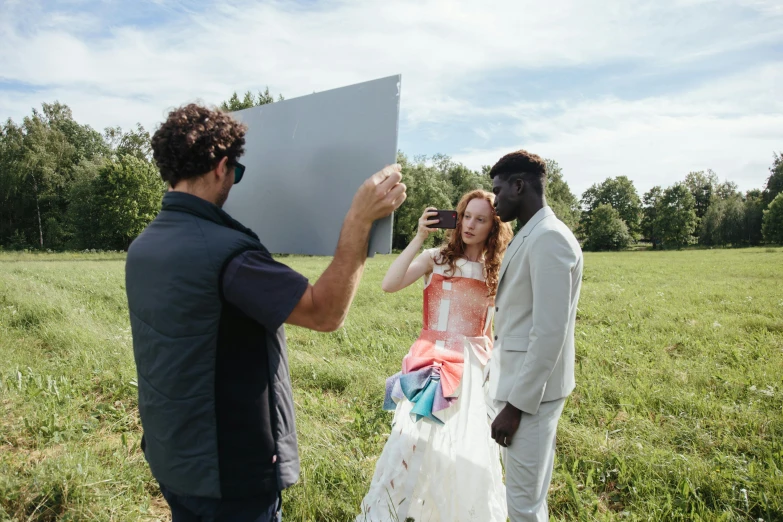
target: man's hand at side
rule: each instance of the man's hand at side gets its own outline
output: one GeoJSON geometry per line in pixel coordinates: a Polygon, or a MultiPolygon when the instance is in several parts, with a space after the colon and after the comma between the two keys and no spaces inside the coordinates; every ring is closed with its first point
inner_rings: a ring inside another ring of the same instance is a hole
{"type": "Polygon", "coordinates": [[[504,408],[496,417],[491,426],[491,436],[500,446],[505,447],[509,446],[514,435],[518,429],[521,419],[522,411],[518,409],[509,403],[504,408]]]}

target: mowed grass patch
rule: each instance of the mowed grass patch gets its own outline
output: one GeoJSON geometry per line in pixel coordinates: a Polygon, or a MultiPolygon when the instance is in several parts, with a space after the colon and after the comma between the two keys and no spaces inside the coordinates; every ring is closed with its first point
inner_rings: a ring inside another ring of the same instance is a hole
{"type": "MultiPolygon", "coordinates": [[[[783,249],[763,249],[587,254],[577,330],[577,389],[567,403],[558,434],[558,456],[549,500],[555,520],[783,520],[783,249]]],[[[166,520],[166,508],[138,446],[141,434],[136,405],[135,375],[124,287],[124,257],[120,254],[2,254],[0,263],[0,520],[166,520]]],[[[389,431],[390,414],[381,410],[385,378],[400,369],[400,361],[421,328],[421,284],[392,295],[380,291],[380,282],[393,257],[380,256],[368,262],[360,291],[344,328],[329,335],[287,328],[302,461],[301,482],[285,493],[285,520],[352,521],[389,431]]],[[[325,258],[281,257],[314,282],[329,262],[325,258]]]]}

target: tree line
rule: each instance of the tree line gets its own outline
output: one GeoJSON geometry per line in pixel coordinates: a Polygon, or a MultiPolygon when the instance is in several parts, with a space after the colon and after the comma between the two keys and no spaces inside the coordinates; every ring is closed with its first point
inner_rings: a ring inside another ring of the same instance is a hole
{"type": "MultiPolygon", "coordinates": [[[[68,105],[48,102],[18,123],[8,119],[0,129],[0,248],[63,250],[124,250],[160,210],[161,197],[166,189],[151,158],[150,133],[139,124],[133,129],[107,128],[102,133],[75,121],[68,105]]],[[[713,171],[690,172],[683,181],[666,188],[656,186],[640,197],[632,181],[626,175],[607,179],[586,189],[580,200],[573,194],[556,160],[547,159],[546,199],[557,215],[577,234],[586,250],[618,250],[640,241],[651,242],[654,248],[680,248],[690,244],[736,246],[783,242],[783,155],[775,154],[765,188],[740,193],[733,182],[721,182],[713,171]]],[[[408,189],[408,199],[395,215],[393,247],[403,248],[415,233],[418,218],[425,207],[454,208],[463,193],[476,188],[492,190],[487,165],[477,172],[443,154],[410,158],[400,151],[398,157],[408,189]]],[[[267,88],[265,92],[234,94],[220,105],[223,110],[234,111],[283,100],[282,94],[276,100],[267,88]]],[[[439,240],[443,232],[431,236],[430,244],[439,240]]]]}
{"type": "Polygon", "coordinates": [[[610,178],[587,189],[581,199],[582,214],[577,232],[585,241],[586,250],[620,250],[637,241],[649,242],[656,248],[681,248],[688,245],[717,246],[752,246],[764,243],[783,244],[783,156],[773,152],[773,162],[764,188],[740,192],[732,181],[720,182],[718,176],[711,170],[687,173],[684,180],[664,189],[660,186],[653,187],[640,198],[631,180],[624,176],[610,178]]]}

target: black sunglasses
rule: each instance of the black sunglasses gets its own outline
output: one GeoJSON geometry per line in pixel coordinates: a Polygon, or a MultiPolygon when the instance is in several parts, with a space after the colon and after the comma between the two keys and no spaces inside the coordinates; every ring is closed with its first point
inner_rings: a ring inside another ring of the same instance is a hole
{"type": "Polygon", "coordinates": [[[241,180],[244,174],[246,167],[240,163],[239,162],[235,162],[235,170],[234,168],[235,179],[234,184],[238,184],[241,180]]]}

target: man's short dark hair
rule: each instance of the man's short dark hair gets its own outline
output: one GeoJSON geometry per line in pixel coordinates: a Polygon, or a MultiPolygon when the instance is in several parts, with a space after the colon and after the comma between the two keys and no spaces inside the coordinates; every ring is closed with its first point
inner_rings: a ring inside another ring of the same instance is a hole
{"type": "Polygon", "coordinates": [[[161,177],[173,187],[181,180],[196,178],[214,169],[223,157],[227,157],[229,164],[233,164],[244,152],[246,126],[232,118],[229,114],[218,110],[213,110],[194,104],[189,104],[170,112],[167,119],[155,133],[152,139],[153,158],[160,171],[161,177]]]}
{"type": "Polygon", "coordinates": [[[528,152],[524,150],[518,150],[502,157],[490,170],[489,175],[493,179],[497,176],[506,181],[513,176],[519,176],[533,187],[539,195],[543,196],[546,184],[546,163],[540,156],[528,152]]]}

